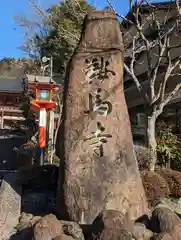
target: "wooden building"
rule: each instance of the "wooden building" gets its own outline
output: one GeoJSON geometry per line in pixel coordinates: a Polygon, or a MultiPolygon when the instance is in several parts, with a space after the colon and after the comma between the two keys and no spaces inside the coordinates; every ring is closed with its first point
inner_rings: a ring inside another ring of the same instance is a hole
{"type": "MultiPolygon", "coordinates": [[[[130,117],[131,122],[134,127],[134,134],[142,136],[146,134],[145,128],[144,105],[144,99],[139,91],[138,91],[134,82],[130,75],[125,72],[124,81],[124,91],[130,117]]],[[[159,118],[162,119],[170,125],[175,133],[180,134],[181,132],[181,88],[177,93],[172,99],[165,107],[163,112],[159,118]]],[[[168,18],[168,22],[167,27],[171,26],[175,20],[174,16],[176,16],[177,12],[175,4],[169,1],[165,2],[161,2],[153,3],[152,6],[155,10],[155,15],[159,22],[164,22],[166,14],[168,18]]],[[[133,44],[133,37],[137,35],[137,31],[134,25],[131,25],[126,21],[121,24],[121,29],[123,33],[123,37],[125,45],[125,61],[128,65],[131,60],[133,44]]],[[[148,67],[145,53],[144,50],[141,56],[140,55],[139,61],[136,61],[134,67],[136,75],[142,85],[145,92],[147,92],[148,86],[147,71],[148,67]]],[[[145,4],[142,8],[140,19],[144,26],[144,30],[148,35],[152,30],[152,19],[150,16],[150,6],[145,4]]],[[[179,27],[178,33],[170,37],[170,41],[171,45],[178,45],[178,47],[174,48],[171,52],[172,59],[176,59],[179,56],[181,56],[181,52],[180,37],[181,37],[180,26],[179,27]]],[[[180,83],[181,75],[179,76],[174,76],[169,79],[166,86],[166,95],[175,88],[176,84],[180,83]]],[[[155,88],[155,92],[157,92],[159,88],[160,81],[163,77],[165,69],[160,67],[160,70],[157,76],[156,81],[155,88]]],[[[156,47],[152,49],[152,66],[155,67],[157,60],[158,50],[156,47]]],[[[126,18],[130,18],[132,15],[130,11],[126,18]]],[[[180,74],[180,69],[177,69],[179,72],[180,74]]]]}
{"type": "Polygon", "coordinates": [[[14,123],[18,121],[23,121],[25,120],[20,109],[20,106],[23,101],[24,97],[24,88],[22,83],[22,79],[15,79],[11,78],[1,77],[0,80],[0,129],[9,128],[13,125],[11,124],[14,123]]]}
{"type": "MultiPolygon", "coordinates": [[[[50,78],[48,77],[29,75],[25,75],[19,78],[5,77],[6,76],[0,77],[0,129],[9,129],[16,123],[22,123],[25,119],[22,114],[21,105],[24,102],[25,98],[25,94],[29,94],[33,95],[34,94],[33,89],[35,89],[34,86],[38,83],[46,84],[49,83],[50,78]]],[[[56,114],[55,117],[57,116],[58,117],[56,114]]]]}

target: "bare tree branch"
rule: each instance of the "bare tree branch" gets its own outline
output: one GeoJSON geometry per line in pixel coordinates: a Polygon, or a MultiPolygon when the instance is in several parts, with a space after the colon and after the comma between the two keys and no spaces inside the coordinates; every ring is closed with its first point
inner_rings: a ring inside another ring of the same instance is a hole
{"type": "Polygon", "coordinates": [[[167,37],[166,39],[165,37],[163,45],[161,40],[160,38],[159,47],[159,56],[157,62],[153,71],[153,72],[152,76],[150,80],[151,96],[151,105],[154,101],[158,100],[159,96],[160,96],[161,90],[159,90],[157,96],[155,96],[155,83],[160,65],[163,58],[164,53],[166,48],[167,41],[167,37]]]}
{"type": "MultiPolygon", "coordinates": [[[[45,17],[43,18],[47,19],[48,22],[52,22],[50,23],[53,24],[54,27],[59,28],[59,25],[53,22],[52,21],[38,5],[34,0],[29,0],[29,1],[34,7],[36,9],[40,16],[45,17]]],[[[77,41],[79,41],[79,37],[73,34],[67,30],[65,29],[61,26],[61,30],[65,33],[63,34],[67,34],[72,38],[73,38],[77,41]]]]}
{"type": "Polygon", "coordinates": [[[179,15],[181,16],[181,11],[180,4],[180,0],[176,0],[176,2],[175,0],[177,9],[179,15]]]}
{"type": "MultiPolygon", "coordinates": [[[[106,0],[110,8],[115,12],[116,16],[120,17],[122,19],[127,22],[132,23],[133,23],[133,22],[122,15],[118,14],[112,4],[110,0],[106,0]]],[[[132,2],[132,1],[131,0],[131,2],[132,2]]]]}
{"type": "MultiPolygon", "coordinates": [[[[137,78],[136,73],[134,67],[135,63],[139,64],[135,56],[139,54],[146,54],[147,64],[148,85],[149,84],[148,90],[150,98],[149,101],[149,106],[154,105],[158,110],[162,106],[163,100],[165,103],[165,89],[169,78],[180,74],[172,72],[177,68],[180,63],[180,57],[176,58],[177,59],[172,60],[171,54],[171,50],[176,49],[181,47],[181,44],[176,44],[170,47],[170,37],[178,31],[179,31],[177,19],[169,16],[170,8],[168,10],[166,15],[164,19],[164,23],[162,24],[157,21],[154,10],[151,10],[152,21],[155,25],[158,32],[158,37],[154,40],[147,39],[144,32],[144,23],[142,26],[139,21],[139,14],[141,3],[137,3],[136,10],[133,14],[136,22],[135,21],[134,25],[137,30],[137,35],[138,33],[140,38],[133,37],[132,45],[132,49],[130,49],[128,55],[131,59],[131,63],[129,67],[125,62],[124,66],[127,73],[131,76],[135,83],[138,90],[143,93],[142,86],[137,78]],[[155,94],[155,84],[157,77],[159,73],[159,70],[164,62],[163,68],[166,64],[166,70],[163,79],[161,79],[159,88],[158,89],[157,94],[155,94]],[[153,69],[152,62],[152,57],[154,54],[157,58],[156,62],[153,69]],[[159,49],[158,53],[157,55],[154,51],[155,47],[159,49]],[[175,22],[171,23],[170,21],[175,19],[175,22]],[[162,26],[164,26],[164,30],[162,30],[162,26]],[[140,42],[139,38],[143,40],[140,42]],[[168,26],[168,21],[169,21],[169,25],[168,26]]],[[[177,7],[180,11],[180,16],[181,14],[180,7],[177,0],[177,7]]],[[[174,94],[176,90],[169,95],[168,100],[174,94]]],[[[130,7],[132,10],[132,1],[130,0],[130,7]]]]}
{"type": "Polygon", "coordinates": [[[181,83],[179,84],[177,84],[173,91],[168,94],[168,95],[164,100],[162,104],[164,106],[169,102],[170,102],[175,95],[181,87],[181,83]]]}

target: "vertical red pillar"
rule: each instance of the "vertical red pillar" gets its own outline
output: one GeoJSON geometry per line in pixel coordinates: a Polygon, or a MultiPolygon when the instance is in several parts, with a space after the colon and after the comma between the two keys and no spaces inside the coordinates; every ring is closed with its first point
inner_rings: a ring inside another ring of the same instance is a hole
{"type": "Polygon", "coordinates": [[[44,148],[46,145],[46,109],[40,109],[39,120],[39,138],[38,136],[39,142],[39,146],[40,148],[44,148]]]}

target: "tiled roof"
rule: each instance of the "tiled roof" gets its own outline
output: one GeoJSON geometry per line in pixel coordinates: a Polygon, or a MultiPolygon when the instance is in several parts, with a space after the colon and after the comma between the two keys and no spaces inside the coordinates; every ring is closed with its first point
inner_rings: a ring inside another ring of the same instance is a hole
{"type": "Polygon", "coordinates": [[[16,79],[10,78],[0,77],[0,92],[6,92],[19,93],[23,91],[23,85],[22,87],[21,79],[16,79]]]}
{"type": "MultiPolygon", "coordinates": [[[[28,82],[32,82],[45,83],[49,83],[50,81],[50,77],[44,76],[38,76],[26,74],[28,75],[26,75],[28,79],[28,82]]],[[[53,83],[55,83],[54,80],[53,83]]]]}
{"type": "MultiPolygon", "coordinates": [[[[19,93],[23,91],[22,79],[20,78],[15,78],[4,76],[0,76],[0,92],[6,92],[19,93]]],[[[50,79],[50,77],[42,76],[26,75],[29,83],[32,83],[37,81],[37,83],[45,83],[43,84],[49,83],[50,79]]],[[[54,80],[53,83],[56,83],[54,80]]]]}

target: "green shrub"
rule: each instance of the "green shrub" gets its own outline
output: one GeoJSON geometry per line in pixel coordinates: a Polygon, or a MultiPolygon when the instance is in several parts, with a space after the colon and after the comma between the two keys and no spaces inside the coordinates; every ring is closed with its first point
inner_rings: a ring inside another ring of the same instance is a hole
{"type": "Polygon", "coordinates": [[[164,198],[168,197],[170,193],[168,184],[167,183],[164,178],[157,173],[156,172],[146,171],[142,171],[141,174],[143,184],[148,202],[149,207],[151,207],[155,205],[158,201],[163,199],[164,198]]]}
{"type": "Polygon", "coordinates": [[[176,135],[172,133],[172,129],[168,126],[162,121],[157,124],[156,131],[157,150],[157,161],[158,165],[165,166],[168,164],[171,165],[171,162],[176,159],[181,157],[181,142],[177,140],[177,136],[176,135]]]}
{"type": "Polygon", "coordinates": [[[170,190],[170,194],[174,197],[181,197],[181,174],[180,172],[169,169],[163,169],[159,171],[156,172],[158,173],[165,179],[168,185],[170,190]]]}

